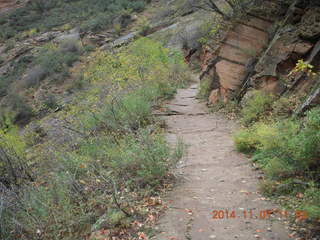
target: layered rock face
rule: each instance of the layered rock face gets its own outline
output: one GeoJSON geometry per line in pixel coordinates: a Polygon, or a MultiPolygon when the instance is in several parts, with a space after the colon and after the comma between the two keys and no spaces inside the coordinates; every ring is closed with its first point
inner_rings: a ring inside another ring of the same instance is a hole
{"type": "Polygon", "coordinates": [[[230,30],[225,36],[220,47],[215,52],[210,60],[207,64],[205,63],[202,70],[209,74],[202,75],[202,78],[207,77],[213,78],[213,90],[210,97],[210,102],[214,104],[218,101],[219,97],[226,101],[230,98],[231,94],[241,87],[243,80],[247,77],[251,62],[254,61],[255,57],[260,54],[268,42],[268,34],[266,30],[272,25],[272,22],[252,16],[244,23],[237,23],[235,27],[230,30]]]}
{"type": "MultiPolygon", "coordinates": [[[[267,1],[263,4],[269,4],[269,8],[277,10],[277,13],[261,15],[256,10],[249,13],[236,23],[225,33],[218,48],[212,50],[207,47],[203,49],[201,58],[202,66],[201,80],[210,80],[212,90],[209,99],[210,104],[215,104],[220,100],[226,102],[233,98],[240,101],[247,92],[251,89],[260,89],[280,95],[296,91],[313,92],[312,88],[316,80],[311,78],[304,73],[297,74],[293,77],[287,77],[295,66],[298,60],[302,59],[313,65],[315,70],[319,70],[320,32],[320,8],[316,6],[301,6],[298,1],[293,2],[291,6],[285,11],[278,11],[286,7],[278,5],[276,1],[267,1]]],[[[261,7],[262,10],[267,7],[261,7]]]]}

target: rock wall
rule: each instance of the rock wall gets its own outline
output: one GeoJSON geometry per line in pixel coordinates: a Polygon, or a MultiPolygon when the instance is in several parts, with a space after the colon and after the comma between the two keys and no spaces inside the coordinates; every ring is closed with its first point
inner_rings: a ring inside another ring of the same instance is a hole
{"type": "MultiPolygon", "coordinates": [[[[251,15],[245,22],[239,22],[230,30],[226,33],[219,48],[216,50],[211,59],[202,65],[202,71],[207,74],[202,74],[201,78],[207,77],[212,78],[213,82],[212,84],[213,90],[210,96],[210,102],[215,104],[220,97],[226,102],[236,90],[240,88],[243,81],[248,75],[251,63],[255,61],[255,57],[261,54],[268,41],[268,34],[266,30],[272,25],[272,22],[267,20],[261,19],[251,15]]],[[[208,51],[203,53],[207,55],[208,51]]],[[[203,58],[208,58],[207,56],[203,58]]]]}
{"type": "Polygon", "coordinates": [[[207,80],[211,81],[211,93],[209,99],[209,103],[214,104],[221,100],[226,102],[232,99],[240,101],[247,92],[251,89],[260,89],[280,95],[300,92],[307,94],[314,91],[314,87],[317,81],[304,73],[297,74],[293,77],[287,77],[295,66],[299,59],[303,59],[314,66],[314,71],[319,71],[320,67],[320,7],[316,6],[311,3],[304,6],[297,0],[289,6],[277,4],[280,1],[264,1],[265,6],[260,6],[259,11],[253,11],[249,12],[232,26],[224,35],[219,46],[212,51],[207,47],[203,49],[201,59],[202,66],[200,80],[207,80]],[[276,10],[272,13],[265,14],[265,9],[272,9],[276,10]],[[273,4],[271,8],[269,4],[273,4]]]}

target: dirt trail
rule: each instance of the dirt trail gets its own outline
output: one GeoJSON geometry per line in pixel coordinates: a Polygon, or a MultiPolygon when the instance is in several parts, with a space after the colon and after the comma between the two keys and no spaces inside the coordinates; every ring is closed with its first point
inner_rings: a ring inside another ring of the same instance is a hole
{"type": "Polygon", "coordinates": [[[182,180],[168,196],[167,200],[169,209],[161,219],[158,228],[160,232],[154,239],[161,240],[206,240],[213,239],[224,240],[239,239],[243,240],[258,239],[279,239],[283,240],[290,239],[286,228],[279,219],[280,214],[268,220],[260,218],[260,211],[277,208],[265,199],[257,191],[259,174],[253,170],[248,159],[235,151],[231,135],[235,127],[235,123],[218,114],[209,114],[205,104],[199,103],[196,98],[198,83],[187,89],[179,90],[176,98],[169,103],[167,107],[178,114],[165,117],[168,127],[168,139],[173,144],[181,137],[187,146],[187,153],[177,170],[182,180]],[[213,219],[213,210],[226,210],[229,209],[229,220],[225,216],[221,219],[213,219]],[[232,218],[232,210],[235,210],[236,218],[232,218]],[[244,210],[246,210],[247,218],[244,217],[244,210]],[[250,209],[252,209],[252,219],[250,215],[250,209]]]}

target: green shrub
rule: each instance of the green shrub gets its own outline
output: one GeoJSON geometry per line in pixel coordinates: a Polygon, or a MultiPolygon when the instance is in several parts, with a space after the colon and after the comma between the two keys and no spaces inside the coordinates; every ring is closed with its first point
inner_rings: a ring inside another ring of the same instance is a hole
{"type": "Polygon", "coordinates": [[[40,54],[35,61],[35,63],[40,65],[44,70],[46,72],[49,74],[60,73],[67,71],[67,67],[71,67],[73,63],[79,59],[79,52],[65,52],[59,49],[55,48],[44,48],[40,54]]]}
{"type": "Polygon", "coordinates": [[[103,13],[102,13],[97,16],[86,21],[81,24],[80,29],[81,32],[87,32],[91,31],[94,32],[98,31],[102,29],[107,25],[111,24],[112,22],[112,18],[109,14],[103,13]]]}
{"type": "Polygon", "coordinates": [[[251,153],[257,150],[257,146],[258,142],[256,138],[252,129],[241,129],[243,130],[239,130],[234,136],[234,140],[236,145],[237,150],[240,152],[247,153],[251,153]]]}
{"type": "Polygon", "coordinates": [[[68,235],[69,232],[80,230],[76,227],[85,227],[82,223],[81,219],[84,217],[84,212],[80,207],[82,202],[79,193],[72,191],[72,177],[66,174],[55,178],[50,179],[51,183],[49,186],[27,187],[21,194],[23,197],[18,208],[19,210],[14,216],[19,218],[19,220],[25,224],[23,226],[13,223],[16,232],[21,231],[21,236],[26,237],[26,231],[30,233],[35,233],[42,236],[43,239],[52,239],[56,236],[52,233],[59,232],[62,234],[68,235]],[[78,219],[77,224],[72,224],[76,219],[78,219]]]}
{"type": "Polygon", "coordinates": [[[7,96],[5,95],[9,94],[11,89],[15,90],[16,86],[19,85],[19,80],[25,72],[28,67],[33,60],[33,57],[28,56],[24,56],[20,58],[17,61],[13,62],[8,73],[0,76],[0,97],[7,96]]]}
{"type": "Polygon", "coordinates": [[[11,27],[7,26],[0,26],[0,41],[4,41],[15,36],[17,33],[17,31],[11,27]]]}
{"type": "Polygon", "coordinates": [[[7,105],[8,103],[7,111],[11,112],[12,118],[14,123],[18,123],[16,122],[23,123],[28,122],[34,114],[33,111],[32,107],[29,105],[24,97],[18,95],[12,94],[7,97],[7,105]]]}
{"type": "Polygon", "coordinates": [[[306,128],[316,131],[319,131],[320,129],[320,108],[318,107],[319,108],[315,108],[308,112],[306,118],[306,122],[305,124],[306,128]]]}
{"type": "Polygon", "coordinates": [[[206,99],[206,101],[209,97],[212,90],[212,80],[209,78],[205,78],[207,79],[203,79],[200,83],[200,88],[197,96],[202,99],[206,99]]]}
{"type": "Polygon", "coordinates": [[[51,9],[57,6],[58,2],[58,0],[35,0],[31,2],[31,8],[36,11],[37,11],[42,14],[43,13],[50,10],[51,9]]]}
{"type": "MultiPolygon", "coordinates": [[[[157,195],[159,190],[171,175],[168,172],[170,166],[182,156],[183,149],[180,143],[176,149],[171,151],[152,114],[152,108],[162,100],[171,96],[178,87],[186,84],[186,71],[182,55],[167,49],[149,39],[141,39],[113,55],[106,52],[93,53],[91,62],[85,70],[82,80],[87,83],[87,91],[80,92],[74,104],[70,104],[67,110],[63,109],[55,116],[65,119],[70,119],[72,125],[68,128],[82,134],[75,138],[72,147],[50,144],[50,149],[58,149],[47,155],[47,147],[34,146],[29,151],[32,169],[39,174],[32,184],[24,185],[19,191],[18,199],[12,201],[15,206],[6,208],[0,220],[0,227],[5,226],[0,232],[1,239],[83,239],[90,235],[92,230],[111,229],[110,237],[119,236],[119,229],[129,234],[125,239],[131,239],[136,230],[132,225],[131,215],[139,218],[141,222],[146,220],[148,212],[142,211],[146,198],[157,195]]],[[[50,49],[37,59],[38,63],[47,68],[51,65],[56,70],[60,70],[60,66],[56,66],[53,58],[59,58],[56,48],[50,49]]],[[[52,105],[50,100],[48,105],[52,105]]]]}
{"type": "Polygon", "coordinates": [[[51,109],[55,109],[59,107],[59,105],[55,96],[53,95],[48,95],[45,99],[43,103],[46,108],[51,109]]]}
{"type": "Polygon", "coordinates": [[[77,54],[81,53],[81,49],[82,51],[80,44],[78,40],[65,40],[60,43],[60,50],[65,53],[79,53],[77,54]]]}
{"type": "MultiPolygon", "coordinates": [[[[265,162],[265,166],[262,168],[263,170],[269,178],[274,179],[279,179],[288,177],[293,176],[296,172],[296,171],[295,167],[283,159],[275,157],[271,158],[273,156],[269,156],[267,162],[265,158],[264,160],[265,162]]],[[[261,163],[261,158],[260,161],[261,163]]]]}
{"type": "Polygon", "coordinates": [[[119,143],[115,148],[119,150],[112,149],[106,152],[111,153],[110,157],[111,161],[111,165],[114,171],[118,172],[117,175],[127,178],[127,181],[133,182],[142,186],[147,185],[156,185],[166,176],[169,165],[170,153],[169,148],[162,136],[158,135],[153,136],[149,134],[147,129],[141,129],[137,135],[128,135],[122,140],[119,143]]]}
{"type": "Polygon", "coordinates": [[[47,73],[47,72],[42,66],[38,65],[37,65],[32,68],[28,70],[27,71],[24,76],[17,85],[22,89],[38,86],[42,80],[46,77],[47,73]]]}
{"type": "Polygon", "coordinates": [[[204,22],[201,26],[201,33],[199,33],[198,41],[201,45],[205,45],[209,43],[209,41],[215,38],[219,33],[222,29],[222,19],[219,17],[221,16],[214,15],[208,21],[204,22]],[[214,23],[216,24],[211,24],[214,23]]]}
{"type": "Polygon", "coordinates": [[[139,30],[140,35],[143,36],[147,36],[149,33],[151,29],[151,26],[148,24],[144,24],[146,25],[141,26],[139,30]]]}
{"type": "Polygon", "coordinates": [[[95,50],[96,48],[96,46],[92,45],[87,45],[85,46],[84,47],[84,51],[87,52],[91,52],[95,50]]]}
{"type": "Polygon", "coordinates": [[[261,190],[269,196],[280,196],[287,195],[291,202],[288,206],[298,206],[298,210],[307,211],[308,215],[308,221],[315,223],[320,219],[320,192],[318,184],[313,181],[318,178],[320,170],[319,162],[320,158],[320,108],[315,108],[307,112],[306,118],[296,119],[288,119],[282,120],[276,123],[265,123],[259,122],[249,127],[238,132],[234,137],[237,149],[240,151],[253,154],[252,160],[263,170],[266,175],[266,179],[261,185],[261,190]]]}
{"type": "Polygon", "coordinates": [[[272,104],[272,111],[273,117],[287,118],[291,116],[293,114],[294,110],[296,107],[296,103],[291,99],[286,97],[282,97],[278,99],[272,104]]]}
{"type": "MultiPolygon", "coordinates": [[[[30,167],[27,165],[25,157],[25,150],[26,144],[19,135],[18,129],[9,123],[6,128],[0,129],[0,190],[3,185],[7,188],[17,187],[22,185],[26,182],[34,180],[33,178],[30,167]]],[[[1,214],[1,208],[0,211],[1,214]]]]}
{"type": "Polygon", "coordinates": [[[68,86],[68,91],[73,92],[71,91],[76,90],[83,89],[86,85],[86,81],[84,79],[82,74],[81,74],[77,76],[70,81],[72,81],[68,86]]]}
{"type": "Polygon", "coordinates": [[[297,194],[302,193],[303,193],[307,190],[312,186],[312,182],[305,182],[298,178],[289,178],[284,180],[280,182],[276,180],[272,180],[268,178],[261,182],[260,186],[260,190],[269,196],[279,196],[288,195],[294,198],[297,194]]]}
{"type": "Polygon", "coordinates": [[[255,161],[265,162],[264,166],[270,174],[273,170],[275,176],[280,174],[275,172],[281,167],[282,166],[290,172],[298,172],[303,173],[311,168],[318,167],[320,142],[319,125],[319,109],[314,109],[307,113],[306,119],[301,122],[290,120],[272,124],[268,123],[258,123],[245,130],[239,131],[235,136],[235,142],[238,150],[244,152],[256,152],[255,161]]]}
{"type": "Polygon", "coordinates": [[[314,184],[304,192],[304,200],[300,207],[301,210],[307,211],[308,215],[308,220],[312,220],[319,221],[320,217],[320,190],[318,185],[314,184]]]}
{"type": "Polygon", "coordinates": [[[308,214],[307,222],[318,226],[318,222],[320,218],[320,189],[318,183],[320,168],[320,108],[316,107],[307,112],[305,117],[301,118],[296,118],[290,117],[295,107],[294,100],[282,97],[276,102],[272,103],[273,97],[264,93],[258,92],[254,92],[253,96],[247,99],[242,110],[242,121],[248,126],[240,130],[234,135],[234,139],[237,150],[246,153],[250,153],[254,162],[262,169],[265,174],[265,179],[261,185],[261,190],[266,194],[273,197],[286,196],[284,203],[287,207],[292,208],[293,206],[298,210],[306,211],[308,214]],[[271,120],[269,116],[265,117],[265,115],[269,115],[276,118],[277,122],[271,120]]]}
{"type": "Polygon", "coordinates": [[[133,1],[129,4],[128,8],[133,10],[134,11],[139,12],[143,11],[146,5],[144,1],[133,1]]]}
{"type": "Polygon", "coordinates": [[[267,115],[268,111],[271,111],[271,106],[274,100],[274,96],[265,92],[261,91],[256,91],[256,89],[248,99],[244,100],[244,105],[242,111],[241,109],[242,122],[246,125],[248,125],[255,121],[257,121],[263,118],[267,115]]]}

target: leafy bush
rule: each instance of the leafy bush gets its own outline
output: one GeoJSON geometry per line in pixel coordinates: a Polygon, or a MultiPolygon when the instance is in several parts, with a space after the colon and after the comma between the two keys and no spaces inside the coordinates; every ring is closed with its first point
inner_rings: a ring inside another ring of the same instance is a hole
{"type": "Polygon", "coordinates": [[[57,6],[58,2],[58,0],[35,0],[31,2],[31,8],[36,11],[37,11],[42,14],[43,13],[50,10],[51,9],[57,6]]]}
{"type": "Polygon", "coordinates": [[[317,126],[317,118],[319,115],[318,110],[314,110],[309,112],[304,123],[305,126],[301,129],[301,123],[293,120],[271,124],[263,123],[256,124],[246,130],[242,130],[235,135],[235,140],[238,151],[249,152],[257,151],[258,154],[255,155],[254,159],[259,162],[264,162],[263,166],[267,172],[276,177],[281,177],[280,173],[275,171],[282,171],[294,173],[303,173],[316,165],[319,158],[320,137],[318,132],[314,130],[313,126],[317,126]],[[315,120],[316,125],[313,125],[313,120],[315,120]]]}
{"type": "Polygon", "coordinates": [[[282,97],[280,98],[272,104],[272,110],[273,116],[283,118],[287,118],[291,116],[296,108],[297,107],[295,101],[292,99],[286,97],[282,97]]]}
{"type": "Polygon", "coordinates": [[[243,129],[239,131],[234,135],[234,139],[236,146],[237,150],[244,153],[251,153],[258,149],[256,149],[256,147],[258,143],[253,133],[253,129],[243,129]]]}
{"type": "Polygon", "coordinates": [[[139,12],[143,11],[146,5],[144,1],[133,1],[129,4],[128,8],[133,10],[134,11],[139,12]]]}
{"type": "Polygon", "coordinates": [[[212,16],[211,19],[205,22],[201,25],[201,32],[200,36],[198,40],[201,45],[205,45],[209,43],[209,41],[215,38],[219,33],[222,29],[222,19],[218,16],[214,15],[216,16],[212,16]],[[216,24],[212,24],[213,21],[216,24]]]}
{"type": "Polygon", "coordinates": [[[209,78],[205,78],[207,79],[203,79],[200,83],[200,88],[197,96],[200,98],[205,99],[207,100],[210,95],[212,88],[212,80],[209,78]]]}
{"type": "MultiPolygon", "coordinates": [[[[19,189],[19,195],[15,207],[6,207],[0,219],[0,226],[5,226],[0,232],[1,239],[83,239],[89,236],[93,230],[97,233],[106,228],[110,229],[109,238],[119,236],[120,231],[124,232],[126,239],[134,239],[137,235],[131,221],[138,219],[141,223],[147,219],[148,212],[143,211],[146,199],[157,195],[158,191],[169,178],[169,166],[182,155],[181,145],[172,153],[156,121],[152,115],[152,108],[162,100],[171,96],[178,86],[186,84],[186,70],[181,53],[171,52],[158,43],[148,39],[141,39],[124,49],[112,55],[106,52],[97,52],[93,54],[93,60],[85,69],[83,80],[89,83],[86,91],[79,93],[77,101],[66,110],[62,109],[60,117],[64,119],[72,119],[71,127],[82,133],[82,138],[75,138],[75,147],[49,146],[59,150],[53,151],[54,157],[48,156],[46,147],[40,163],[33,163],[40,167],[49,157],[50,165],[39,169],[42,174],[38,176],[34,183],[19,189]]],[[[37,147],[34,154],[39,155],[39,148],[37,147]]]]}
{"type": "Polygon", "coordinates": [[[300,119],[287,119],[276,122],[258,122],[247,128],[241,130],[235,134],[234,138],[236,145],[238,151],[253,154],[252,160],[265,172],[267,178],[262,185],[262,190],[269,195],[290,195],[295,203],[294,205],[298,205],[301,210],[306,210],[309,214],[309,220],[314,220],[316,221],[320,219],[319,204],[319,185],[311,183],[318,178],[320,170],[320,108],[315,108],[307,112],[306,118],[300,119]],[[297,194],[304,196],[295,200],[297,194]]]}
{"type": "Polygon", "coordinates": [[[242,120],[243,123],[247,125],[262,118],[266,115],[268,111],[271,111],[271,106],[274,100],[274,96],[262,91],[253,91],[251,96],[245,100],[243,108],[241,112],[242,120]]]}
{"type": "Polygon", "coordinates": [[[84,46],[84,51],[87,52],[91,52],[95,50],[96,48],[96,46],[92,45],[89,44],[89,45],[84,46]]]}
{"type": "Polygon", "coordinates": [[[19,95],[12,94],[8,96],[7,97],[7,103],[6,101],[7,107],[2,109],[4,110],[0,114],[3,115],[1,114],[7,115],[5,114],[9,112],[12,120],[14,123],[24,123],[28,122],[33,115],[33,111],[32,107],[28,104],[25,98],[19,95]]]}
{"type": "Polygon", "coordinates": [[[0,41],[4,41],[15,36],[17,33],[17,31],[12,28],[8,26],[3,26],[5,27],[1,26],[3,27],[0,26],[1,31],[0,32],[0,41]]]}
{"type": "Polygon", "coordinates": [[[57,109],[55,108],[59,107],[59,105],[55,96],[53,95],[49,95],[45,98],[44,103],[45,107],[51,109],[57,109]]]}
{"type": "Polygon", "coordinates": [[[0,179],[0,184],[8,187],[21,185],[27,180],[32,180],[31,174],[27,165],[24,158],[25,144],[19,136],[17,128],[13,128],[12,125],[0,131],[0,174],[1,172],[0,179]]]}
{"type": "Polygon", "coordinates": [[[24,56],[20,58],[19,59],[19,60],[13,63],[12,64],[9,71],[6,75],[1,75],[0,78],[0,97],[6,96],[10,91],[12,86],[12,89],[15,89],[15,83],[18,84],[17,79],[21,78],[21,77],[28,67],[31,62],[33,61],[33,57],[28,56],[24,56]]]}
{"type": "Polygon", "coordinates": [[[81,24],[80,29],[81,32],[87,32],[91,31],[94,32],[98,31],[102,29],[107,25],[112,23],[112,18],[109,14],[103,13],[99,14],[97,16],[86,21],[81,24]]]}
{"type": "Polygon", "coordinates": [[[72,51],[66,52],[53,46],[54,47],[44,48],[42,51],[35,61],[35,63],[40,65],[44,70],[46,73],[50,74],[59,73],[67,71],[67,67],[71,67],[73,63],[79,59],[79,52],[77,51],[72,51]]]}
{"type": "Polygon", "coordinates": [[[47,72],[42,66],[38,65],[35,66],[26,72],[25,76],[19,81],[21,82],[17,84],[23,89],[24,88],[28,88],[36,86],[46,77],[47,73],[47,72]]]}
{"type": "MultiPolygon", "coordinates": [[[[169,148],[162,135],[158,134],[151,135],[148,129],[141,128],[136,134],[128,134],[123,138],[116,141],[108,140],[107,141],[98,143],[99,148],[93,145],[97,144],[96,140],[89,144],[83,145],[78,154],[84,156],[76,158],[84,160],[99,156],[102,160],[102,165],[109,167],[113,173],[113,176],[117,176],[119,181],[127,181],[129,185],[143,187],[147,185],[151,186],[159,184],[159,181],[164,179],[171,163],[169,162],[170,156],[169,148]]],[[[75,169],[77,168],[73,167],[71,168],[75,169]]]]}
{"type": "Polygon", "coordinates": [[[60,50],[65,53],[79,53],[81,52],[81,48],[79,42],[80,41],[70,40],[65,40],[60,43],[60,50]]]}
{"type": "Polygon", "coordinates": [[[319,220],[320,218],[320,190],[319,186],[316,185],[318,184],[314,184],[308,188],[304,193],[305,198],[304,202],[300,205],[300,209],[306,211],[307,211],[309,219],[315,220],[319,220]]]}

